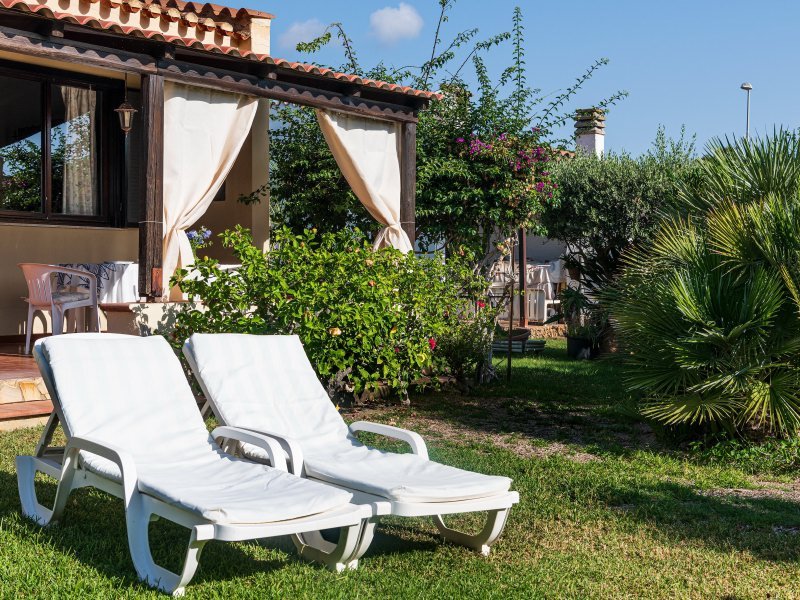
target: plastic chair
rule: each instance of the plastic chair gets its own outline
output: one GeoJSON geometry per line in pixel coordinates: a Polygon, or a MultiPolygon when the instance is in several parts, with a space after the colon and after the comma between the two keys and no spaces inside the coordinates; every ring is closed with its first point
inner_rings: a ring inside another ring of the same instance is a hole
{"type": "MultiPolygon", "coordinates": [[[[51,312],[53,335],[57,335],[63,333],[63,325],[66,311],[71,309],[91,307],[93,311],[92,326],[94,331],[100,332],[97,287],[97,279],[94,274],[81,270],[46,264],[28,263],[21,263],[17,265],[22,269],[28,288],[28,297],[23,299],[28,302],[28,309],[25,353],[29,354],[34,313],[38,310],[51,312]],[[88,291],[53,291],[52,274],[61,273],[81,277],[87,279],[89,283],[88,291]]],[[[77,323],[82,324],[84,319],[80,318],[77,323]]]]}

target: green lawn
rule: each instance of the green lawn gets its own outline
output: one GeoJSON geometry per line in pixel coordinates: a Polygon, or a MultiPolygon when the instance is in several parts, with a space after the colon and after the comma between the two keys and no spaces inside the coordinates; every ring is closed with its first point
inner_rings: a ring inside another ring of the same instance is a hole
{"type": "MultiPolygon", "coordinates": [[[[258,544],[208,544],[186,597],[447,598],[642,598],[708,597],[713,598],[787,598],[800,596],[800,517],[798,488],[788,476],[779,481],[718,465],[703,465],[664,443],[637,416],[622,387],[618,367],[610,361],[574,362],[565,360],[563,342],[549,342],[545,357],[515,359],[512,384],[497,383],[472,396],[430,394],[413,400],[411,408],[377,408],[358,411],[347,418],[380,420],[418,429],[428,438],[432,458],[460,467],[511,476],[521,497],[503,536],[487,559],[438,540],[432,523],[422,519],[385,521],[378,529],[375,542],[357,571],[338,575],[298,560],[288,540],[258,544]]],[[[44,530],[20,518],[12,456],[33,451],[39,430],[0,434],[0,597],[120,597],[159,596],[136,581],[127,550],[121,501],[96,491],[80,491],[71,498],[64,523],[44,530]]],[[[153,535],[157,558],[175,569],[186,532],[158,522],[153,535]]],[[[54,485],[43,482],[42,491],[52,493],[54,485]]]]}

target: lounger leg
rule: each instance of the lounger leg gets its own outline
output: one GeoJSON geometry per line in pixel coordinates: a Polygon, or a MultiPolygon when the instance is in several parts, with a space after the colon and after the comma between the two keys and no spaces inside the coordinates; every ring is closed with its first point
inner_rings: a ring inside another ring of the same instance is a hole
{"type": "Polygon", "coordinates": [[[150,550],[149,539],[149,525],[153,515],[152,511],[144,508],[141,496],[135,494],[126,509],[126,517],[129,547],[134,565],[139,578],[149,585],[174,596],[182,596],[185,591],[185,587],[195,574],[203,547],[213,536],[214,529],[212,525],[203,524],[191,527],[191,535],[183,568],[179,575],[157,565],[154,561],[150,550]]]}
{"type": "Polygon", "coordinates": [[[73,483],[77,453],[70,453],[64,456],[64,462],[60,477],[52,510],[40,504],[37,498],[34,482],[36,472],[42,470],[37,467],[39,460],[31,456],[17,456],[15,460],[18,480],[18,487],[23,514],[37,522],[39,525],[46,526],[56,522],[61,518],[69,495],[73,488],[73,483]]]}
{"type": "Polygon", "coordinates": [[[358,561],[365,553],[373,540],[375,528],[378,521],[378,517],[371,517],[363,522],[359,538],[358,544],[348,565],[348,569],[356,569],[358,565],[358,561]]]}
{"type": "Polygon", "coordinates": [[[501,534],[505,525],[508,515],[510,509],[489,511],[486,523],[480,533],[474,535],[461,532],[447,527],[440,515],[433,516],[433,520],[441,535],[448,541],[474,549],[480,552],[483,556],[488,556],[490,551],[490,547],[498,538],[501,534]]]}
{"type": "Polygon", "coordinates": [[[359,546],[362,530],[362,525],[359,524],[341,528],[338,543],[335,544],[324,539],[319,531],[301,533],[290,536],[301,557],[305,559],[322,563],[328,568],[337,572],[341,572],[347,569],[353,569],[357,567],[357,559],[354,555],[359,546]]]}

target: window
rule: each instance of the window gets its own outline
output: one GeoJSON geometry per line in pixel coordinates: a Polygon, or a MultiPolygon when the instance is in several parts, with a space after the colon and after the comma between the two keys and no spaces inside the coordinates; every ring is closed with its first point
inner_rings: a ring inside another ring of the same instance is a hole
{"type": "Polygon", "coordinates": [[[122,180],[123,150],[124,141],[118,127],[113,129],[115,115],[111,103],[119,97],[118,83],[30,68],[24,71],[13,70],[3,63],[0,67],[0,221],[19,220],[61,223],[79,223],[100,225],[123,224],[122,180]]]}

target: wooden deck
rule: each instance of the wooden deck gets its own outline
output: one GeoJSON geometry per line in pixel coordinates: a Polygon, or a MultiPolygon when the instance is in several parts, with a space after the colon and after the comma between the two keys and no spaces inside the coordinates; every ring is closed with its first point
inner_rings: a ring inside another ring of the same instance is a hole
{"type": "Polygon", "coordinates": [[[24,347],[16,343],[1,343],[0,348],[0,431],[41,424],[52,413],[52,405],[48,397],[37,366],[32,357],[23,355],[24,347]]]}

